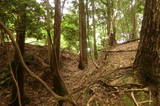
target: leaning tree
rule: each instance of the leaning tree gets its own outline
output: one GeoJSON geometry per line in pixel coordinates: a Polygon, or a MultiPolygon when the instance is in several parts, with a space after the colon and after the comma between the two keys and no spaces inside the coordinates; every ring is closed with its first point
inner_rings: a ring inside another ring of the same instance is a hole
{"type": "Polygon", "coordinates": [[[138,71],[140,76],[139,78],[140,78],[143,83],[144,84],[153,88],[152,90],[155,97],[156,102],[155,106],[160,106],[160,0],[146,0],[146,2],[144,12],[144,16],[143,20],[142,25],[140,36],[140,41],[138,50],[134,64],[134,69],[138,71]]]}

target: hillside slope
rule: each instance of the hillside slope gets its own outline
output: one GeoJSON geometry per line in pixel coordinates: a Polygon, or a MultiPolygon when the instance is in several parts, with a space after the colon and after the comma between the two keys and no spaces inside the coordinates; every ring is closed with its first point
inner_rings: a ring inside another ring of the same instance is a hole
{"type": "MultiPolygon", "coordinates": [[[[126,90],[134,88],[141,88],[144,86],[140,85],[134,76],[134,72],[132,69],[132,65],[134,61],[135,55],[137,50],[138,42],[136,41],[129,43],[123,44],[101,51],[99,56],[97,60],[92,60],[90,56],[88,67],[84,70],[78,70],[78,64],[79,56],[66,50],[61,50],[61,70],[60,70],[66,85],[70,93],[73,93],[74,98],[80,106],[84,106],[87,104],[91,106],[94,106],[94,104],[99,104],[99,106],[108,106],[108,104],[115,106],[129,106],[127,105],[134,106],[134,102],[127,95],[126,90]]],[[[35,46],[27,44],[25,50],[26,50],[25,59],[28,66],[38,75],[44,80],[45,80],[50,87],[52,87],[52,76],[51,72],[49,68],[48,61],[47,46],[35,46]]],[[[39,82],[28,75],[28,73],[25,73],[25,90],[26,96],[30,98],[29,102],[28,106],[52,106],[56,104],[53,98],[39,82]]],[[[5,73],[9,73],[7,65],[7,61],[9,58],[13,58],[14,48],[8,43],[5,48],[9,48],[8,56],[6,51],[0,53],[0,67],[2,67],[0,73],[1,84],[0,89],[0,106],[8,106],[4,104],[9,103],[10,91],[10,78],[10,74],[3,74],[5,73]],[[3,80],[7,78],[7,80],[3,80]]],[[[146,95],[145,93],[141,93],[138,95],[146,95]]],[[[144,100],[147,98],[143,98],[144,100]]]]}

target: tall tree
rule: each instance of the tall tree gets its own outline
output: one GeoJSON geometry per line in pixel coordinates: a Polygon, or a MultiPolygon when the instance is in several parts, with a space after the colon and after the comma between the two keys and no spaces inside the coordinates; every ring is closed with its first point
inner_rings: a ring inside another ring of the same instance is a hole
{"type": "Polygon", "coordinates": [[[86,0],[86,30],[88,31],[86,31],[88,43],[88,47],[91,48],[90,43],[89,33],[90,33],[89,20],[89,0],[86,0]]]}
{"type": "Polygon", "coordinates": [[[95,2],[96,1],[92,0],[92,16],[93,28],[93,32],[94,46],[94,56],[96,59],[98,54],[97,53],[97,46],[96,41],[97,43],[96,38],[96,33],[95,20],[95,2]]]}
{"type": "MultiPolygon", "coordinates": [[[[26,21],[25,23],[26,19],[26,6],[24,5],[22,5],[21,8],[19,8],[17,16],[16,29],[16,40],[19,46],[20,50],[23,56],[24,53],[25,39],[26,23],[25,25],[26,21]]],[[[24,105],[24,76],[23,71],[24,71],[23,67],[20,63],[20,60],[19,60],[17,52],[15,51],[14,61],[13,61],[12,65],[12,69],[15,77],[18,83],[21,99],[22,105],[24,105]]],[[[19,106],[18,98],[17,93],[17,89],[15,84],[13,81],[12,88],[12,96],[11,101],[12,101],[10,105],[13,106],[19,106]]]]}
{"type": "Polygon", "coordinates": [[[129,39],[132,40],[133,39],[137,39],[138,38],[137,27],[137,18],[136,9],[136,5],[138,1],[136,0],[132,0],[131,3],[131,23],[132,27],[130,37],[129,39]]]}
{"type": "Polygon", "coordinates": [[[138,71],[141,79],[144,84],[149,86],[153,88],[152,90],[155,94],[155,101],[156,101],[154,106],[160,106],[160,0],[146,0],[146,2],[144,12],[144,16],[143,20],[142,25],[140,36],[140,41],[138,50],[134,64],[134,68],[138,71]]]}
{"type": "Polygon", "coordinates": [[[107,19],[108,17],[107,24],[107,29],[109,38],[108,42],[109,46],[114,46],[116,43],[116,38],[115,40],[116,33],[115,22],[115,18],[114,13],[115,15],[114,11],[115,13],[114,9],[115,5],[115,0],[110,0],[108,1],[107,12],[108,16],[107,19]]]}
{"type": "Polygon", "coordinates": [[[47,14],[46,14],[45,18],[47,25],[46,29],[47,33],[48,37],[47,35],[48,41],[48,52],[49,64],[51,64],[51,56],[52,44],[51,31],[51,22],[52,24],[51,17],[51,6],[49,2],[49,0],[44,0],[44,2],[46,9],[47,14]]]}
{"type": "MultiPolygon", "coordinates": [[[[51,69],[53,72],[53,85],[54,89],[53,89],[58,95],[63,96],[64,96],[68,94],[68,91],[63,80],[59,71],[60,69],[60,43],[61,27],[61,16],[62,18],[61,9],[61,0],[55,0],[55,9],[54,24],[54,39],[52,47],[51,45],[48,46],[51,46],[52,50],[51,57],[50,55],[51,60],[50,58],[51,62],[51,69]]],[[[62,100],[60,101],[59,102],[59,106],[62,106],[64,101],[62,100]]]]}
{"type": "Polygon", "coordinates": [[[87,42],[86,27],[86,16],[85,7],[84,0],[79,0],[79,27],[80,33],[79,31],[80,41],[80,58],[79,67],[80,69],[84,69],[87,65],[88,64],[87,55],[87,42]]]}
{"type": "Polygon", "coordinates": [[[117,1],[113,0],[109,0],[107,1],[101,0],[102,3],[106,6],[107,10],[107,26],[108,38],[109,36],[108,42],[109,46],[114,46],[116,43],[116,38],[115,40],[116,32],[116,24],[115,26],[116,22],[115,24],[116,19],[115,12],[114,7],[115,9],[115,2],[117,1]]]}

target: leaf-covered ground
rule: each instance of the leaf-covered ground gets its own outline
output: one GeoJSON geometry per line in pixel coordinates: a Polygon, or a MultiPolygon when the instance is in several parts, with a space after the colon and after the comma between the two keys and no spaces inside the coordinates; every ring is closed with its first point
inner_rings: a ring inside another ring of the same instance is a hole
{"type": "MultiPolygon", "coordinates": [[[[138,102],[145,101],[150,99],[148,93],[147,89],[144,89],[142,85],[138,82],[136,76],[135,78],[135,73],[132,69],[132,65],[134,61],[137,49],[138,43],[137,41],[128,43],[124,44],[121,44],[111,48],[101,51],[100,52],[97,60],[95,60],[89,55],[89,62],[88,67],[84,70],[78,70],[78,64],[79,56],[66,50],[61,50],[61,69],[60,71],[62,75],[66,85],[70,93],[73,93],[73,97],[77,103],[81,106],[134,106],[134,97],[138,102]]],[[[25,48],[26,52],[24,57],[27,64],[32,70],[35,73],[39,76],[52,88],[52,73],[49,67],[48,62],[48,58],[47,46],[35,46],[27,44],[25,48]]],[[[7,106],[8,103],[10,103],[10,95],[11,85],[10,83],[11,79],[9,69],[7,65],[9,61],[13,59],[14,54],[14,49],[11,44],[5,44],[5,46],[0,46],[0,102],[0,106],[7,106]]],[[[50,93],[36,80],[32,78],[29,74],[25,72],[25,94],[31,100],[26,100],[29,104],[26,106],[56,106],[56,102],[50,93]]],[[[140,105],[144,106],[148,106],[150,104],[147,102],[140,105]]]]}

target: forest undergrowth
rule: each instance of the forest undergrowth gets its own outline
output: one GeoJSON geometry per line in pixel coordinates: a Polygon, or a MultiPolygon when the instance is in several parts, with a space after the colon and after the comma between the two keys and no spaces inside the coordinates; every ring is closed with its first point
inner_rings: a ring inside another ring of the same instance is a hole
{"type": "MultiPolygon", "coordinates": [[[[105,49],[100,52],[97,60],[95,60],[90,56],[87,69],[82,70],[78,69],[79,55],[64,49],[61,50],[61,67],[60,72],[62,75],[66,85],[69,91],[73,96],[74,100],[76,101],[79,106],[139,106],[151,106],[152,98],[149,89],[140,84],[136,77],[136,72],[132,69],[132,65],[134,61],[138,45],[138,41],[134,41],[129,43],[116,45],[115,47],[105,49]]],[[[27,65],[41,78],[52,88],[52,75],[51,71],[49,67],[48,58],[47,46],[38,46],[27,44],[26,43],[24,59],[27,65]]],[[[10,101],[11,80],[11,76],[8,65],[9,61],[13,60],[14,54],[14,48],[11,43],[7,43],[0,47],[0,59],[1,57],[0,64],[1,69],[0,72],[0,106],[6,106],[10,101]]],[[[55,105],[56,106],[56,102],[50,93],[36,80],[32,78],[29,74],[25,72],[25,94],[27,98],[25,101],[27,104],[27,106],[51,106],[55,105]]],[[[66,103],[66,106],[70,105],[66,103]]]]}

